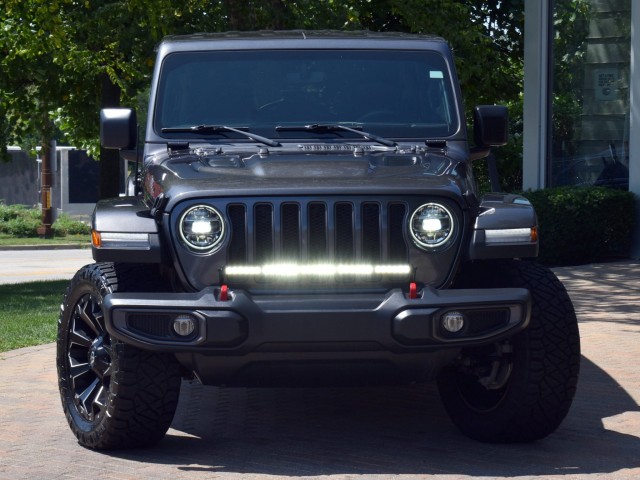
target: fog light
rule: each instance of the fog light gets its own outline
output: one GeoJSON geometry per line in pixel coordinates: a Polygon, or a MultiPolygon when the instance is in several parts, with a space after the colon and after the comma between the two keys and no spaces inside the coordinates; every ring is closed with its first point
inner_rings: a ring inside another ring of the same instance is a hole
{"type": "Polygon", "coordinates": [[[192,335],[195,330],[196,326],[194,319],[188,315],[181,315],[176,317],[173,323],[173,328],[177,335],[185,337],[192,335]]]}
{"type": "Polygon", "coordinates": [[[449,312],[445,314],[441,317],[442,327],[447,331],[451,333],[456,333],[460,331],[464,327],[465,321],[464,315],[460,312],[453,311],[455,312],[449,312]]]}

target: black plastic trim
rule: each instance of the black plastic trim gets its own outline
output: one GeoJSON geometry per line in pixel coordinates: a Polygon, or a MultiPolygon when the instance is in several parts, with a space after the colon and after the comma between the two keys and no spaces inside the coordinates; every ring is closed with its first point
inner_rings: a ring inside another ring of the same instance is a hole
{"type": "Polygon", "coordinates": [[[106,328],[113,337],[145,349],[175,352],[231,352],[240,355],[263,350],[278,350],[277,345],[299,344],[304,352],[304,344],[338,345],[345,342],[376,345],[376,349],[398,353],[437,348],[454,347],[492,343],[525,328],[529,321],[531,302],[528,290],[518,288],[462,290],[437,290],[424,288],[417,299],[412,299],[399,288],[383,293],[362,293],[327,295],[251,295],[243,290],[233,291],[229,301],[220,301],[218,289],[208,288],[198,293],[118,293],[107,295],[104,302],[106,328]],[[139,331],[131,332],[126,321],[127,312],[195,312],[203,321],[200,327],[201,335],[190,341],[176,341],[141,335],[139,331]],[[478,336],[445,338],[437,334],[433,324],[442,312],[452,309],[479,310],[487,307],[511,309],[511,317],[508,326],[478,336]],[[414,328],[416,315],[420,315],[427,326],[416,336],[414,328]],[[224,324],[224,343],[216,333],[220,324],[224,324]],[[408,317],[413,325],[405,322],[408,317]]]}

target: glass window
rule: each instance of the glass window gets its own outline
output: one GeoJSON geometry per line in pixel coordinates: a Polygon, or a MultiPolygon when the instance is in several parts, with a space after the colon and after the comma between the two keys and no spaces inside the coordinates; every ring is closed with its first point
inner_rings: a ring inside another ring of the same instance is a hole
{"type": "MultiPolygon", "coordinates": [[[[327,123],[357,124],[367,131],[391,137],[418,138],[445,137],[457,132],[459,122],[448,69],[444,58],[436,53],[423,51],[264,50],[252,51],[175,53],[167,56],[163,63],[153,126],[157,132],[166,127],[180,127],[204,124],[240,127],[275,138],[319,138],[308,132],[275,130],[276,126],[327,123]]],[[[354,135],[340,132],[343,137],[354,135]]],[[[235,138],[237,134],[224,134],[235,138]]]]}
{"type": "Polygon", "coordinates": [[[556,0],[554,4],[553,75],[552,116],[549,178],[551,186],[568,185],[604,185],[628,190],[629,90],[630,43],[630,20],[631,0],[556,0]]]}

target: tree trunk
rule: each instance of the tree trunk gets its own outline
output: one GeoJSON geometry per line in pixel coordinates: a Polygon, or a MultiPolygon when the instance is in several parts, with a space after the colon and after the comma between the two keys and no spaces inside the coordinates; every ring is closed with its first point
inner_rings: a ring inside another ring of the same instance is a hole
{"type": "MultiPolygon", "coordinates": [[[[100,153],[100,168],[99,199],[118,197],[120,190],[120,164],[121,166],[120,154],[119,150],[101,148],[100,153]]],[[[120,90],[119,86],[113,84],[107,75],[104,75],[102,79],[101,108],[112,108],[120,106],[120,90]]]]}

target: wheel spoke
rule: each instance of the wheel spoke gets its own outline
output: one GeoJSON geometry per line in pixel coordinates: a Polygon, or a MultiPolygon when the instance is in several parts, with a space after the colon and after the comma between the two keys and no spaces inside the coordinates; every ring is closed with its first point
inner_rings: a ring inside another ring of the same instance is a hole
{"type": "Polygon", "coordinates": [[[88,362],[80,362],[70,356],[69,360],[70,368],[70,375],[75,385],[76,380],[79,377],[91,371],[91,367],[88,362]]]}
{"type": "Polygon", "coordinates": [[[69,341],[70,345],[76,345],[87,348],[87,349],[91,346],[93,339],[89,337],[85,331],[83,331],[77,324],[75,317],[72,321],[72,325],[70,331],[70,336],[69,341]]]}
{"type": "Polygon", "coordinates": [[[95,378],[93,382],[86,388],[76,397],[79,404],[81,414],[83,411],[89,420],[94,420],[94,415],[92,406],[98,393],[101,391],[102,385],[99,379],[95,378]]]}
{"type": "Polygon", "coordinates": [[[77,316],[83,320],[86,324],[94,333],[97,338],[104,330],[97,317],[102,318],[102,313],[96,313],[96,307],[99,312],[99,308],[95,304],[95,300],[91,297],[89,297],[85,300],[78,303],[76,311],[77,316]]]}
{"type": "Polygon", "coordinates": [[[98,412],[104,411],[106,408],[106,390],[103,384],[101,384],[93,400],[92,404],[98,412]]]}

